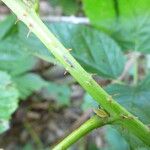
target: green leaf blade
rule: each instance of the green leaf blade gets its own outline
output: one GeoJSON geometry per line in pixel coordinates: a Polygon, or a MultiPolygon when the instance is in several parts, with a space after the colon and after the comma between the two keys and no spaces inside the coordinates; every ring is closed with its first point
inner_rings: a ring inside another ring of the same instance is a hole
{"type": "Polygon", "coordinates": [[[140,84],[135,87],[130,86],[126,85],[115,84],[113,85],[108,86],[106,89],[113,97],[114,95],[114,99],[118,99],[116,100],[125,107],[132,113],[136,116],[142,121],[146,124],[149,124],[150,122],[150,98],[149,100],[150,94],[150,90],[149,92],[150,86],[150,82],[149,78],[150,76],[149,76],[143,80],[140,84]]]}
{"type": "Polygon", "coordinates": [[[1,78],[0,85],[0,133],[4,132],[5,131],[9,128],[9,119],[10,119],[12,114],[14,113],[18,106],[18,99],[19,95],[18,91],[15,86],[11,79],[11,78],[7,73],[0,71],[0,80],[1,78]]]}
{"type": "Polygon", "coordinates": [[[44,87],[46,87],[48,84],[48,82],[47,82],[38,75],[33,73],[28,73],[26,74],[21,76],[17,76],[13,78],[13,79],[16,84],[20,94],[20,98],[23,100],[24,100],[34,92],[38,91],[44,87]]]}
{"type": "Polygon", "coordinates": [[[70,105],[70,102],[71,92],[70,88],[66,85],[57,84],[52,82],[49,82],[47,87],[45,88],[43,92],[43,96],[47,99],[49,99],[51,97],[55,100],[57,101],[60,106],[66,106],[70,105]]]}
{"type": "Polygon", "coordinates": [[[83,2],[86,15],[88,16],[91,22],[91,24],[95,26],[101,30],[105,31],[111,35],[118,43],[122,48],[125,51],[131,50],[135,51],[139,51],[145,53],[149,53],[150,45],[148,41],[149,41],[150,37],[150,30],[149,28],[150,24],[149,17],[150,19],[149,0],[127,0],[129,1],[123,0],[104,0],[106,1],[100,0],[84,0],[83,2]]]}
{"type": "Polygon", "coordinates": [[[73,48],[71,52],[76,59],[80,62],[82,66],[86,68],[89,72],[93,73],[97,73],[97,74],[106,78],[117,78],[122,72],[124,67],[125,59],[121,51],[119,46],[108,36],[107,35],[92,28],[80,25],[69,24],[63,23],[59,23],[61,24],[52,24],[51,23],[50,28],[62,42],[66,47],[71,48],[73,48]]]}

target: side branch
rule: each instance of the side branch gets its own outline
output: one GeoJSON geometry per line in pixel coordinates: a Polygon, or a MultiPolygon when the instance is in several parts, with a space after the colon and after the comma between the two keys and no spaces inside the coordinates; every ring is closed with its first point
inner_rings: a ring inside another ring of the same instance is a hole
{"type": "Polygon", "coordinates": [[[95,116],[93,117],[80,126],[79,128],[74,131],[67,137],[55,147],[54,146],[53,150],[65,150],[73,144],[78,140],[83,137],[90,132],[95,129],[103,126],[107,123],[99,117],[97,116],[95,116]]]}

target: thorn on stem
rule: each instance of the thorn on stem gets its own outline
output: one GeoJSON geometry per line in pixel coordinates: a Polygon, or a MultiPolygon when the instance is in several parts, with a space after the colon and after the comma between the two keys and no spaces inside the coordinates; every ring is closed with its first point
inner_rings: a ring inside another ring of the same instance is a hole
{"type": "Polygon", "coordinates": [[[136,117],[132,116],[128,116],[128,119],[134,120],[136,117]]]}
{"type": "Polygon", "coordinates": [[[69,47],[68,51],[72,51],[71,47],[70,49],[69,47]]]}
{"type": "Polygon", "coordinates": [[[16,25],[20,20],[17,18],[15,22],[16,25]]]}
{"type": "Polygon", "coordinates": [[[27,39],[28,38],[31,32],[31,30],[29,30],[27,35],[27,39]]]}
{"type": "Polygon", "coordinates": [[[29,27],[29,28],[33,28],[33,26],[30,22],[29,27]]]}
{"type": "Polygon", "coordinates": [[[88,81],[85,82],[89,85],[90,85],[92,84],[88,81]]]}
{"type": "Polygon", "coordinates": [[[98,74],[94,73],[90,73],[91,77],[96,76],[98,74]]]}
{"type": "Polygon", "coordinates": [[[122,120],[123,119],[127,119],[131,120],[135,119],[135,117],[131,115],[132,116],[125,115],[121,115],[122,120]]]}
{"type": "Polygon", "coordinates": [[[128,116],[125,115],[121,115],[121,118],[124,119],[128,119],[128,116]]]}
{"type": "Polygon", "coordinates": [[[107,99],[109,103],[112,103],[113,100],[111,95],[109,95],[107,99]]]}
{"type": "Polygon", "coordinates": [[[65,76],[68,72],[69,71],[65,70],[64,75],[65,76]]]}
{"type": "Polygon", "coordinates": [[[28,15],[25,13],[23,13],[23,16],[26,17],[28,15]]]}
{"type": "Polygon", "coordinates": [[[65,56],[64,55],[64,59],[70,66],[71,67],[73,68],[74,67],[71,61],[65,56]]]}

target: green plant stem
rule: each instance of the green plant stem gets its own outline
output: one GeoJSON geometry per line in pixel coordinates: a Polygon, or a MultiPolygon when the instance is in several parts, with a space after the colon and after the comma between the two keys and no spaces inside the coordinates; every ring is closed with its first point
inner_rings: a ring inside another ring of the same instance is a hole
{"type": "Polygon", "coordinates": [[[79,139],[87,134],[93,130],[100,127],[104,126],[107,123],[103,121],[100,117],[96,116],[95,116],[91,118],[83,124],[77,129],[74,131],[67,137],[55,147],[54,146],[53,150],[65,150],[73,144],[79,139]]]}
{"type": "Polygon", "coordinates": [[[23,21],[27,26],[43,43],[48,49],[57,59],[66,69],[83,87],[109,114],[112,118],[120,117],[120,121],[117,122],[125,127],[131,132],[141,139],[145,144],[150,145],[150,131],[148,127],[146,126],[124,108],[114,100],[112,99],[110,95],[103,90],[94,80],[90,74],[85,71],[69,52],[58,40],[48,29],[35,12],[35,11],[30,8],[24,4],[22,0],[2,0],[17,16],[19,20],[23,21]]]}

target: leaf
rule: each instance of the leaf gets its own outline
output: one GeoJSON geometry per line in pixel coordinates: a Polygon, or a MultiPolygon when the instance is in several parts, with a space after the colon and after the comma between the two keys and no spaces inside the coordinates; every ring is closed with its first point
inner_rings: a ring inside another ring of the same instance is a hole
{"type": "Polygon", "coordinates": [[[143,15],[144,16],[139,16],[134,19],[135,20],[128,19],[128,21],[124,23],[116,25],[116,28],[112,29],[113,32],[111,36],[115,39],[118,43],[122,47],[124,51],[134,50],[135,51],[139,51],[143,53],[150,53],[150,45],[148,41],[150,40],[150,30],[149,25],[150,27],[150,22],[149,20],[150,16],[146,15],[145,16],[143,15]]]}
{"type": "Polygon", "coordinates": [[[16,39],[19,40],[22,45],[22,47],[24,47],[23,51],[24,49],[24,53],[25,52],[31,55],[36,56],[44,60],[49,62],[56,63],[56,61],[54,57],[52,55],[43,44],[35,35],[31,33],[29,37],[27,37],[27,35],[29,31],[27,27],[22,23],[19,23],[18,25],[19,31],[17,35],[15,36],[17,36],[16,39]]]}
{"type": "MultiPolygon", "coordinates": [[[[2,39],[0,39],[0,70],[6,71],[10,74],[14,76],[17,75],[22,74],[33,69],[33,68],[37,62],[37,60],[31,56],[29,56],[29,52],[26,51],[31,51],[29,50],[33,48],[31,46],[30,49],[27,45],[20,40],[21,39],[18,34],[18,25],[15,24],[16,17],[10,15],[5,21],[1,22],[0,26],[3,25],[2,28],[5,24],[6,28],[10,21],[9,29],[5,33],[2,39]]],[[[0,35],[4,34],[3,33],[3,30],[0,30],[0,35]]],[[[4,29],[5,31],[5,28],[4,29]]]]}
{"type": "MultiPolygon", "coordinates": [[[[150,90],[149,92],[150,86],[150,75],[147,76],[147,77],[136,86],[132,86],[124,84],[114,84],[110,85],[105,88],[110,95],[119,103],[123,106],[130,112],[139,118],[142,122],[146,124],[150,124],[150,98],[149,100],[150,94],[149,96],[150,90]]],[[[113,125],[125,138],[128,143],[133,150],[137,150],[141,148],[149,150],[150,148],[150,147],[146,146],[142,141],[131,133],[126,129],[121,126],[117,126],[117,127],[113,125]]],[[[116,143],[113,140],[109,140],[112,141],[112,144],[116,143]]],[[[111,147],[112,149],[113,145],[107,148],[109,149],[111,147]]],[[[112,139],[114,139],[113,137],[112,139]]],[[[122,149],[121,147],[120,149],[122,149]]]]}
{"type": "Polygon", "coordinates": [[[92,24],[93,24],[98,27],[106,27],[111,28],[111,26],[117,24],[115,23],[120,23],[119,21],[123,22],[127,20],[125,19],[135,19],[136,16],[145,14],[150,12],[149,7],[149,0],[127,0],[129,1],[123,0],[104,0],[106,1],[100,0],[84,0],[83,2],[86,15],[90,18],[92,24]]]}
{"type": "Polygon", "coordinates": [[[123,129],[124,128],[120,129],[118,127],[118,130],[121,134],[126,140],[128,143],[129,146],[130,144],[130,149],[133,150],[138,150],[143,149],[150,150],[150,147],[148,145],[144,145],[146,144],[137,137],[130,132],[126,129],[125,128],[123,129]]]}
{"type": "Polygon", "coordinates": [[[33,73],[27,73],[29,74],[25,74],[21,76],[17,76],[13,78],[13,79],[16,84],[19,91],[20,97],[23,101],[24,100],[34,92],[38,91],[42,88],[47,86],[49,84],[38,75],[33,73]]]}
{"type": "Polygon", "coordinates": [[[0,134],[8,130],[9,128],[9,121],[7,120],[0,120],[0,134]]]}
{"type": "Polygon", "coordinates": [[[104,138],[105,138],[106,146],[101,150],[121,150],[119,149],[126,150],[141,150],[143,149],[150,150],[150,147],[146,146],[143,142],[131,133],[126,130],[128,129],[122,129],[124,128],[120,127],[114,125],[112,126],[106,126],[104,138]]]}
{"type": "MultiPolygon", "coordinates": [[[[15,54],[23,56],[31,55],[39,57],[47,61],[51,62],[56,63],[55,59],[52,56],[38,38],[36,38],[36,36],[31,33],[29,37],[27,37],[27,35],[29,32],[28,28],[23,24],[24,23],[18,22],[16,25],[15,22],[15,18],[13,21],[14,21],[13,26],[12,25],[9,31],[9,34],[1,39],[0,40],[0,52],[4,53],[3,52],[5,51],[7,55],[8,53],[10,58],[11,56],[11,54],[15,53],[15,54]]],[[[10,20],[12,16],[11,15],[8,19],[8,20],[3,21],[2,24],[7,24],[8,21],[12,21],[11,20],[10,20]]],[[[4,59],[6,57],[3,53],[3,55],[2,59],[4,59]]],[[[0,34],[2,34],[2,32],[0,29],[0,34]]]]}
{"type": "Polygon", "coordinates": [[[150,124],[150,98],[150,75],[147,76],[147,77],[136,86],[122,85],[118,84],[110,85],[105,89],[113,96],[114,94],[114,99],[118,100],[116,101],[118,102],[125,107],[132,113],[136,116],[142,121],[146,124],[150,124]]]}
{"type": "Polygon", "coordinates": [[[92,73],[97,73],[97,74],[106,78],[115,78],[119,76],[122,72],[123,71],[125,58],[120,50],[120,48],[110,37],[105,34],[94,29],[83,25],[79,25],[64,23],[55,23],[50,25],[50,28],[67,48],[71,48],[73,49],[71,52],[76,59],[80,62],[82,66],[86,68],[86,70],[92,73]]]}
{"type": "Polygon", "coordinates": [[[85,13],[89,18],[92,24],[98,27],[103,27],[101,26],[107,27],[105,26],[109,27],[114,21],[116,17],[116,13],[114,7],[114,1],[112,0],[104,0],[106,1],[100,0],[83,0],[83,4],[85,13]]]}
{"type": "Polygon", "coordinates": [[[33,57],[21,52],[21,54],[18,49],[21,49],[16,46],[14,46],[14,49],[11,48],[11,45],[8,41],[7,43],[3,42],[2,45],[0,43],[0,70],[6,71],[13,76],[15,76],[21,74],[22,74],[29,71],[33,69],[33,68],[36,64],[38,60],[33,57]]]}
{"type": "Polygon", "coordinates": [[[50,82],[49,81],[49,85],[47,86],[43,92],[43,96],[47,99],[51,98],[50,97],[54,98],[55,101],[56,99],[59,105],[64,105],[62,106],[67,105],[71,104],[70,103],[71,90],[70,89],[67,85],[63,85],[50,82]]]}
{"type": "Polygon", "coordinates": [[[99,104],[95,101],[93,99],[87,92],[84,96],[83,101],[81,107],[82,110],[85,111],[89,109],[95,108],[99,108],[98,107],[99,104]]]}
{"type": "MultiPolygon", "coordinates": [[[[118,77],[121,73],[124,67],[124,57],[120,50],[120,47],[110,38],[106,35],[100,32],[89,27],[86,27],[81,25],[67,24],[64,23],[60,24],[53,24],[49,26],[52,31],[59,37],[66,47],[71,48],[73,48],[73,54],[75,57],[81,64],[83,66],[90,72],[95,73],[104,77],[110,78],[114,78],[118,77]]],[[[26,36],[28,32],[27,28],[22,23],[18,24],[18,29],[12,34],[8,37],[0,41],[0,51],[12,52],[19,53],[16,55],[23,55],[31,54],[35,56],[37,56],[47,61],[53,62],[54,63],[56,62],[54,58],[37,38],[32,34],[31,34],[28,39],[26,36]],[[3,46],[6,45],[5,47],[3,46]],[[20,50],[21,47],[21,52],[20,50]]],[[[14,63],[17,64],[21,64],[19,63],[14,63]]]]}
{"type": "Polygon", "coordinates": [[[15,111],[18,105],[18,90],[17,92],[15,85],[14,87],[14,83],[11,80],[10,76],[4,72],[1,72],[0,70],[0,80],[1,78],[0,85],[0,118],[3,119],[9,119],[11,114],[15,111]]]}
{"type": "Polygon", "coordinates": [[[8,16],[3,22],[0,22],[0,40],[1,40],[6,37],[9,36],[10,33],[13,29],[16,19],[17,18],[13,15],[8,16]]]}
{"type": "Polygon", "coordinates": [[[150,17],[149,4],[149,0],[137,0],[139,1],[133,0],[127,0],[129,1],[123,0],[104,0],[106,1],[98,0],[84,0],[84,9],[86,13],[86,14],[90,19],[91,23],[102,30],[107,31],[118,43],[121,46],[124,51],[130,50],[134,50],[146,53],[149,53],[150,45],[148,41],[150,40],[150,27],[149,29],[150,23],[149,19],[150,17]]]}
{"type": "MultiPolygon", "coordinates": [[[[114,124],[110,126],[109,127],[109,128],[112,127],[115,132],[119,134],[117,135],[121,136],[119,137],[125,141],[126,144],[127,142],[128,149],[133,150],[138,150],[143,149],[150,150],[150,147],[143,142],[143,141],[136,136],[126,128],[122,125],[114,124]]],[[[108,130],[107,129],[107,128],[106,126],[106,133],[107,135],[107,131],[110,131],[108,130]]],[[[113,143],[116,143],[114,142],[113,141],[112,139],[112,142],[113,143]]]]}
{"type": "Polygon", "coordinates": [[[9,124],[8,122],[11,117],[12,114],[14,113],[18,106],[18,100],[19,94],[14,84],[11,80],[10,76],[7,73],[0,71],[0,80],[1,78],[0,83],[0,133],[1,133],[9,128],[9,124]]]}
{"type": "Polygon", "coordinates": [[[62,10],[65,15],[74,15],[78,10],[79,5],[78,4],[76,0],[50,0],[48,1],[52,4],[50,5],[57,7],[55,6],[60,6],[62,10]]]}
{"type": "Polygon", "coordinates": [[[102,150],[121,150],[119,149],[124,150],[130,150],[130,148],[127,142],[126,141],[121,135],[118,131],[110,126],[107,126],[105,132],[104,138],[105,138],[106,145],[103,149],[102,147],[102,150]]]}

